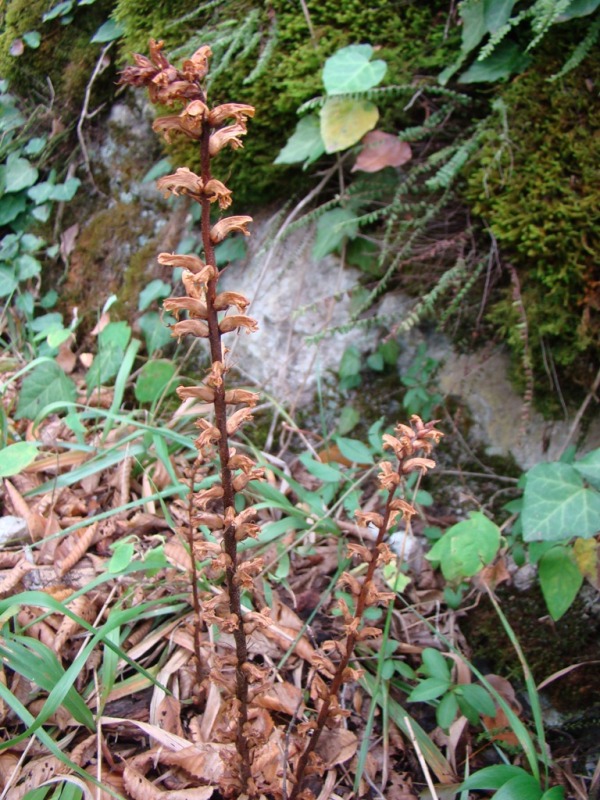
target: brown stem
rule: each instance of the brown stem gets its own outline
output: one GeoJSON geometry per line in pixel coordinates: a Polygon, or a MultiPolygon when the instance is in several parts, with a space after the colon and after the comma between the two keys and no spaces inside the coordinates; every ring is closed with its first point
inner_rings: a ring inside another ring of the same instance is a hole
{"type": "MultiPolygon", "coordinates": [[[[236,579],[238,557],[234,526],[229,525],[223,532],[223,548],[228,558],[225,574],[228,593],[230,614],[237,620],[233,633],[236,652],[236,696],[239,703],[239,714],[236,745],[240,760],[240,775],[242,791],[246,791],[250,775],[248,743],[245,732],[248,719],[248,684],[244,668],[248,658],[246,636],[243,627],[240,590],[236,579]]],[[[225,389],[223,385],[214,388],[215,423],[220,435],[218,446],[224,510],[235,507],[235,492],[232,473],[229,467],[229,446],[225,397],[225,389]]],[[[209,343],[212,362],[223,362],[223,351],[217,311],[214,306],[217,288],[217,277],[208,282],[206,296],[209,343]]],[[[214,247],[210,238],[210,200],[204,196],[200,199],[201,211],[201,231],[206,263],[215,265],[214,247]]],[[[206,184],[211,178],[209,144],[211,128],[205,124],[201,142],[202,181],[206,184]]]]}
{"type": "MultiPolygon", "coordinates": [[[[368,591],[373,579],[378,560],[378,548],[382,543],[388,528],[395,490],[391,489],[388,494],[382,523],[379,530],[377,538],[371,548],[372,556],[357,599],[354,617],[356,624],[346,638],[346,647],[345,652],[340,661],[328,690],[328,695],[324,700],[319,711],[315,725],[315,729],[298,762],[295,775],[295,783],[288,800],[295,800],[301,790],[305,772],[311,753],[315,750],[326,723],[332,703],[336,699],[344,679],[344,673],[348,666],[353,654],[358,637],[358,628],[366,608],[368,591]]],[[[397,470],[401,475],[401,464],[397,470]]]]}
{"type": "Polygon", "coordinates": [[[198,580],[196,560],[194,552],[194,536],[193,509],[194,487],[196,472],[196,464],[193,465],[191,479],[188,512],[188,523],[187,530],[188,546],[190,550],[190,560],[191,564],[190,573],[194,614],[195,619],[193,633],[194,645],[194,649],[196,657],[196,679],[199,686],[202,682],[200,637],[201,625],[201,605],[198,586],[198,580]]]}

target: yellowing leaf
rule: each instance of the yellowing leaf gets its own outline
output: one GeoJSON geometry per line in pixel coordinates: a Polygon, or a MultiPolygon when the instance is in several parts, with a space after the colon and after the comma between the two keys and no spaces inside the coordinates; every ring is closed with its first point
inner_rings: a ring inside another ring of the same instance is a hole
{"type": "Polygon", "coordinates": [[[326,101],[320,112],[321,124],[321,134],[327,153],[334,153],[348,148],[357,143],[365,133],[373,129],[379,119],[379,111],[374,104],[366,100],[347,98],[337,98],[333,97],[326,101]]]}
{"type": "Polygon", "coordinates": [[[594,539],[587,539],[577,538],[573,545],[573,554],[577,565],[581,573],[599,590],[600,587],[599,543],[594,539]]]}

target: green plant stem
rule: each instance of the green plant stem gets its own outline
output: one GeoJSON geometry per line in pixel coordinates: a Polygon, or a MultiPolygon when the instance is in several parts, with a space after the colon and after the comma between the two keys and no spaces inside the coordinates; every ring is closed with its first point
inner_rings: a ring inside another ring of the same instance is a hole
{"type": "MultiPolygon", "coordinates": [[[[233,631],[236,653],[236,696],[239,703],[236,745],[240,760],[240,776],[242,784],[242,792],[246,790],[250,776],[249,747],[245,732],[248,715],[248,684],[244,668],[248,658],[247,644],[243,624],[240,589],[237,580],[237,544],[234,525],[225,526],[223,534],[223,549],[228,557],[225,575],[229,599],[229,610],[236,623],[233,631]]],[[[235,492],[231,470],[228,465],[229,459],[229,446],[224,383],[214,387],[215,424],[220,433],[218,445],[220,464],[220,477],[223,490],[223,511],[235,507],[235,492]]],[[[212,363],[223,362],[223,353],[218,316],[215,306],[218,278],[208,280],[206,293],[207,319],[209,334],[209,343],[212,363]]],[[[214,249],[210,236],[210,201],[204,194],[199,200],[201,207],[201,230],[206,264],[216,265],[214,249]]],[[[203,128],[201,143],[202,180],[206,185],[211,178],[209,145],[211,128],[207,123],[203,128]]]]}
{"type": "MultiPolygon", "coordinates": [[[[328,695],[323,702],[316,720],[314,732],[298,762],[295,775],[296,782],[288,800],[296,800],[301,790],[305,772],[311,753],[315,750],[328,718],[332,703],[337,697],[344,680],[344,674],[352,657],[359,635],[358,628],[368,604],[367,600],[369,589],[372,583],[378,560],[378,548],[382,544],[389,525],[395,489],[389,489],[383,519],[377,538],[371,548],[372,557],[370,561],[356,601],[356,605],[352,627],[346,639],[345,652],[337,667],[331,683],[328,688],[328,695]]],[[[402,464],[398,465],[398,474],[402,476],[402,464]]]]}

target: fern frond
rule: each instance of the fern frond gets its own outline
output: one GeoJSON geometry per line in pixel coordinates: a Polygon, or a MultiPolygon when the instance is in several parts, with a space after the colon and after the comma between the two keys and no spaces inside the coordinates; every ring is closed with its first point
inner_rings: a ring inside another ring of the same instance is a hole
{"type": "Polygon", "coordinates": [[[567,11],[573,0],[537,0],[532,9],[532,29],[536,35],[528,45],[526,51],[533,49],[541,40],[546,34],[552,25],[555,24],[560,16],[567,11]]]}
{"type": "Polygon", "coordinates": [[[255,67],[243,81],[245,85],[250,84],[256,80],[264,73],[271,58],[275,50],[278,40],[278,30],[276,18],[274,17],[269,30],[267,40],[259,57],[255,67]]]}
{"type": "Polygon", "coordinates": [[[591,50],[599,37],[600,31],[600,12],[594,19],[586,36],[578,45],[558,73],[550,77],[548,81],[554,81],[564,76],[579,66],[591,50]]]}
{"type": "Polygon", "coordinates": [[[493,53],[495,49],[502,41],[510,31],[519,25],[524,20],[532,16],[532,9],[525,9],[515,16],[511,18],[502,26],[491,35],[487,43],[481,48],[476,61],[482,61],[493,53]]]}

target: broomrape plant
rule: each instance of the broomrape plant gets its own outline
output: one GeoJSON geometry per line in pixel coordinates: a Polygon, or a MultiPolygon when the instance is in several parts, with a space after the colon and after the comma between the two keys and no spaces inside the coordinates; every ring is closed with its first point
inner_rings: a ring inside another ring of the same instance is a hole
{"type": "MultiPolygon", "coordinates": [[[[396,595],[378,590],[376,568],[395,559],[383,539],[399,516],[408,524],[415,511],[413,505],[400,497],[406,475],[425,472],[436,465],[429,453],[442,434],[415,415],[410,426],[398,425],[394,435],[384,435],[384,447],[392,451],[396,460],[380,462],[379,484],[385,498],[384,514],[358,512],[358,523],[374,525],[378,535],[370,548],[356,543],[349,546],[349,558],[357,558],[367,566],[362,581],[347,570],[339,580],[353,599],[352,611],[343,599],[338,601],[344,624],[342,640],[325,641],[310,657],[314,673],[309,693],[315,705],[315,717],[279,728],[266,709],[282,710],[275,700],[260,702],[274,686],[270,669],[251,660],[249,646],[255,633],[274,625],[269,608],[254,612],[242,605],[242,592],[254,590],[254,581],[264,567],[260,557],[243,560],[241,543],[260,534],[255,511],[240,497],[250,481],[263,480],[263,471],[250,456],[232,445],[233,436],[251,419],[258,394],[228,386],[230,367],[223,338],[234,332],[254,333],[257,323],[245,313],[250,302],[236,291],[219,292],[214,247],[234,231],[249,235],[250,216],[232,216],[210,223],[213,205],[224,211],[232,204],[231,191],[212,175],[212,160],[225,148],[239,149],[254,107],[231,102],[210,108],[205,87],[211,50],[204,44],[178,70],[165,58],[162,42],[150,41],[150,58],[135,54],[135,64],[122,71],[122,83],[147,87],[152,103],[184,107],[179,113],[157,118],[153,129],[168,141],[177,134],[199,142],[201,174],[182,168],[158,180],[158,187],[168,195],[185,195],[200,205],[203,259],[195,255],[159,254],[160,265],[183,269],[182,280],[186,295],[165,300],[163,307],[177,318],[171,333],[177,339],[188,335],[207,340],[212,364],[200,386],[181,386],[176,390],[181,401],[199,401],[212,407],[210,415],[197,419],[198,435],[191,485],[201,465],[216,460],[219,478],[207,488],[191,492],[189,526],[179,532],[188,545],[186,561],[192,587],[197,690],[198,697],[220,691],[222,721],[217,742],[219,766],[194,773],[202,780],[217,784],[226,796],[266,794],[291,800],[313,796],[304,783],[308,774],[321,774],[325,766],[317,748],[325,728],[335,728],[343,714],[338,697],[342,684],[355,681],[363,673],[351,665],[356,644],[380,634],[379,629],[363,625],[367,607],[392,602],[396,595]],[[205,626],[213,626],[223,642],[234,640],[232,650],[208,648],[205,626]],[[203,586],[212,586],[212,591],[200,591],[199,561],[203,562],[203,586]]],[[[137,770],[129,766],[124,773],[125,788],[135,797],[157,789],[137,770]]],[[[291,717],[301,716],[304,706],[301,693],[291,717]]]]}

